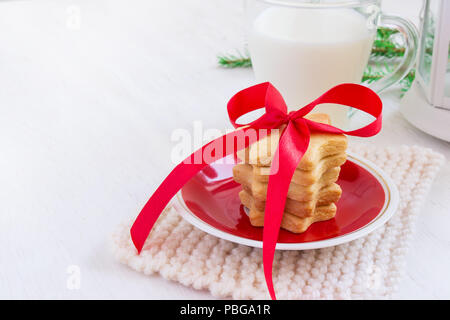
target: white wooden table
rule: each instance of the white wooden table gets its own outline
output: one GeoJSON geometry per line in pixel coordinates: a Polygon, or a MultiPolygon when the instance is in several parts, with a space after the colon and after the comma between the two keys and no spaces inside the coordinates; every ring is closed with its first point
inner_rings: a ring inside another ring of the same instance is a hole
{"type": "MultiPolygon", "coordinates": [[[[171,133],[178,128],[191,130],[194,120],[202,120],[205,128],[228,128],[225,104],[233,93],[253,83],[252,70],[223,70],[216,66],[216,54],[242,47],[242,4],[240,0],[179,0],[175,1],[127,0],[0,1],[0,298],[139,298],[186,299],[211,298],[209,293],[196,291],[157,277],[145,277],[117,263],[108,250],[108,236],[119,222],[136,215],[151,193],[174,165],[169,161],[172,146],[171,133]],[[70,281],[78,268],[82,277],[79,288],[70,281]]],[[[447,163],[435,182],[417,225],[417,232],[408,256],[407,273],[400,286],[398,298],[450,298],[450,232],[450,164],[447,163]]],[[[450,158],[449,144],[425,135],[407,123],[398,112],[398,90],[385,95],[385,122],[383,132],[371,141],[380,145],[416,144],[433,148],[450,158]]],[[[386,9],[415,17],[421,1],[391,0],[385,3],[386,9]]]]}

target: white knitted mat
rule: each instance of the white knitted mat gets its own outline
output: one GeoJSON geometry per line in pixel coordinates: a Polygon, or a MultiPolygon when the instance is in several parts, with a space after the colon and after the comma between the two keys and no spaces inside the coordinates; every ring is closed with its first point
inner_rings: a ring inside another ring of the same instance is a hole
{"type": "MultiPolygon", "coordinates": [[[[378,148],[359,145],[353,147],[352,151],[375,163],[391,176],[398,187],[401,199],[398,211],[387,224],[363,238],[341,245],[322,249],[303,251],[277,251],[274,259],[273,280],[278,299],[348,299],[389,298],[395,291],[401,277],[406,254],[413,232],[417,215],[433,180],[444,160],[443,156],[430,150],[418,147],[378,148]]],[[[215,297],[231,297],[235,299],[269,299],[264,278],[262,264],[262,250],[237,244],[217,238],[197,229],[182,219],[170,204],[158,221],[144,247],[142,253],[138,256],[129,236],[130,222],[120,225],[113,236],[113,251],[118,260],[134,269],[147,275],[157,273],[166,278],[197,289],[208,289],[215,297]]]]}

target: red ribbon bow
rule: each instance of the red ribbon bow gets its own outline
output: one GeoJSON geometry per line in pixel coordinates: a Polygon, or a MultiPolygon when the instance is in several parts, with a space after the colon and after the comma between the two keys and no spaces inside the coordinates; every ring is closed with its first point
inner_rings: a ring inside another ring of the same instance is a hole
{"type": "MultiPolygon", "coordinates": [[[[382,103],[377,94],[368,88],[357,84],[343,84],[336,86],[308,105],[296,111],[287,113],[287,107],[281,95],[274,86],[267,82],[244,89],[232,97],[227,106],[230,120],[235,128],[242,127],[242,131],[253,129],[275,129],[281,126],[286,125],[273,158],[271,168],[277,168],[277,172],[271,172],[269,179],[264,221],[263,238],[263,261],[265,277],[269,292],[272,299],[276,299],[272,278],[272,265],[287,194],[292,177],[309,144],[310,132],[320,132],[342,134],[363,137],[373,136],[381,130],[382,116],[382,103]],[[315,106],[324,103],[329,103],[347,106],[363,111],[373,116],[375,120],[366,126],[359,129],[347,132],[333,126],[312,121],[304,118],[315,106]],[[266,112],[258,119],[248,124],[237,124],[236,120],[243,115],[265,107],[266,112]]],[[[174,169],[162,183],[148,201],[136,219],[131,229],[131,237],[136,248],[140,252],[155,222],[165,207],[175,194],[194,176],[205,166],[230,154],[234,154],[239,150],[247,147],[252,141],[247,141],[242,145],[232,149],[224,148],[222,153],[215,152],[216,155],[205,161],[203,157],[204,151],[214,143],[222,143],[234,135],[236,131],[212,141],[196,151],[174,169]]]]}

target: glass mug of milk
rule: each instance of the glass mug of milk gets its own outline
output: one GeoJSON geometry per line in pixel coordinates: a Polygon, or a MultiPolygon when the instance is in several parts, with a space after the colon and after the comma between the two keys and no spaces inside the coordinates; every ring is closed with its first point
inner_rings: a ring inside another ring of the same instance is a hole
{"type": "MultiPolygon", "coordinates": [[[[372,90],[379,92],[396,83],[408,73],[415,62],[417,38],[417,31],[411,23],[398,17],[382,15],[379,0],[340,1],[324,0],[246,0],[247,32],[248,48],[251,58],[255,76],[257,82],[269,81],[281,92],[290,110],[296,110],[312,101],[329,89],[341,83],[360,83],[369,58],[376,33],[377,27],[385,24],[398,29],[403,36],[406,49],[405,55],[394,72],[371,85],[372,90]]],[[[330,113],[333,125],[343,128],[348,127],[349,109],[330,105],[321,105],[314,111],[330,113]]]]}

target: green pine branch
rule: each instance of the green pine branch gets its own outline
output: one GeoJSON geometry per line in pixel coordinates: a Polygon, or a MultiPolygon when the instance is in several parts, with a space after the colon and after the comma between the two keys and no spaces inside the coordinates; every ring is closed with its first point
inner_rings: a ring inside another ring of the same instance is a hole
{"type": "Polygon", "coordinates": [[[249,55],[247,51],[244,55],[238,51],[236,55],[231,54],[221,55],[217,56],[219,65],[226,68],[248,68],[252,66],[251,60],[249,55]]]}
{"type": "Polygon", "coordinates": [[[252,63],[250,58],[248,54],[242,55],[240,53],[237,55],[229,54],[219,55],[217,56],[219,65],[222,67],[227,68],[247,68],[252,67],[252,63]]]}

